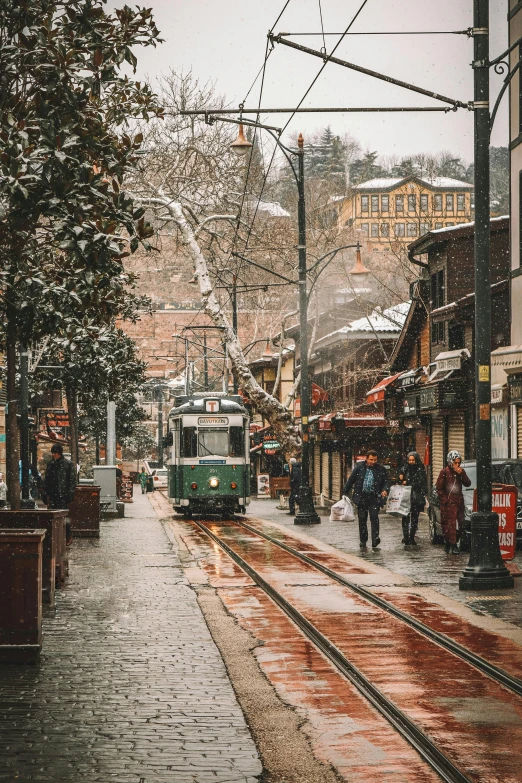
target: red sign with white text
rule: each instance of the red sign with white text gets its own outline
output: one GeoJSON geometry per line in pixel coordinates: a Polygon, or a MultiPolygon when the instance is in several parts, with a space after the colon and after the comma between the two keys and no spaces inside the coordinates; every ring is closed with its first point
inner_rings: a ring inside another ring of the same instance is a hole
{"type": "MultiPolygon", "coordinates": [[[[492,511],[498,514],[499,518],[499,524],[498,529],[500,552],[503,560],[513,560],[516,553],[516,525],[517,509],[518,491],[515,486],[507,485],[493,485],[492,490],[492,511]]],[[[474,511],[477,507],[476,490],[474,492],[474,511]]]]}

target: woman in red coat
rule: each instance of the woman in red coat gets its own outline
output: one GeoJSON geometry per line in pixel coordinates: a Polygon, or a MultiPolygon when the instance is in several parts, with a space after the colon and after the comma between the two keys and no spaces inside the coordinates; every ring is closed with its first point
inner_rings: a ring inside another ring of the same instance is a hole
{"type": "Polygon", "coordinates": [[[459,451],[453,450],[447,454],[447,465],[440,473],[436,483],[436,490],[440,501],[441,523],[445,541],[445,547],[447,554],[450,550],[455,554],[459,552],[456,547],[457,535],[457,524],[460,528],[464,521],[465,509],[462,488],[471,486],[471,481],[461,466],[462,459],[459,451]]]}

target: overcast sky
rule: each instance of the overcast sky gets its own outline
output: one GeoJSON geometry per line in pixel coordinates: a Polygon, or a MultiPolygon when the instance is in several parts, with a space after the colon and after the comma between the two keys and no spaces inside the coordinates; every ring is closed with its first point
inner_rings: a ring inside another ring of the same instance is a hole
{"type": "MultiPolygon", "coordinates": [[[[285,4],[283,0],[143,0],[142,5],[151,6],[165,43],[157,48],[138,51],[140,77],[148,76],[152,81],[171,68],[178,72],[191,70],[201,81],[214,80],[218,91],[236,104],[243,99],[263,62],[267,33],[285,4]]],[[[473,99],[472,55],[473,43],[465,35],[409,36],[347,36],[336,51],[336,56],[463,101],[473,99]]],[[[301,131],[305,134],[330,124],[336,134],[350,133],[359,140],[364,149],[375,150],[384,155],[401,155],[450,149],[470,162],[473,155],[473,118],[470,112],[461,109],[457,113],[295,115],[288,131],[301,131]]],[[[473,0],[369,0],[352,28],[351,32],[461,30],[472,26],[473,0]]],[[[303,106],[328,107],[442,105],[427,98],[329,63],[305,101],[303,106]]],[[[321,60],[277,44],[267,63],[262,105],[267,108],[296,106],[322,65],[321,60]]],[[[274,32],[317,32],[321,30],[318,0],[291,0],[274,32]]],[[[342,33],[363,0],[321,0],[325,32],[342,33]]],[[[507,47],[507,0],[490,0],[491,18],[491,56],[498,54],[507,47]]],[[[507,145],[507,102],[504,98],[503,110],[498,117],[492,140],[493,145],[507,145]]],[[[311,48],[320,49],[323,42],[319,35],[290,38],[311,48]]],[[[246,101],[251,106],[258,106],[259,80],[246,101]]],[[[263,118],[269,124],[282,126],[288,117],[279,115],[263,118]]],[[[496,76],[491,86],[493,104],[501,82],[496,76]]],[[[327,52],[331,51],[339,37],[327,36],[327,52]]],[[[110,0],[110,6],[123,4],[117,0],[110,0]]]]}

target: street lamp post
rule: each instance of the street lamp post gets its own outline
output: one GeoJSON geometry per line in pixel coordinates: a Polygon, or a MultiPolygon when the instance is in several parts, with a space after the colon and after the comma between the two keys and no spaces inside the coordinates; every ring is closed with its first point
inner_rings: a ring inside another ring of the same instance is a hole
{"type": "Polygon", "coordinates": [[[489,0],[474,0],[474,43],[474,122],[475,154],[475,365],[476,421],[477,508],[471,517],[471,546],[470,559],[459,580],[459,588],[464,590],[514,587],[514,580],[501,558],[498,536],[498,515],[492,511],[491,438],[491,393],[490,370],[491,334],[490,234],[489,152],[490,136],[489,81],[489,0]]]}

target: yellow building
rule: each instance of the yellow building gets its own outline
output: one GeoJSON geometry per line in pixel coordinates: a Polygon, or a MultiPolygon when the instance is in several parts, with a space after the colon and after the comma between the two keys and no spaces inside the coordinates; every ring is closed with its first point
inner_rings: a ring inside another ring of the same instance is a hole
{"type": "Polygon", "coordinates": [[[373,179],[353,186],[351,195],[340,200],[336,210],[339,228],[351,228],[372,245],[385,247],[396,241],[408,241],[431,230],[443,228],[470,221],[472,216],[472,184],[445,177],[425,178],[410,176],[403,178],[383,178],[373,179]]]}

